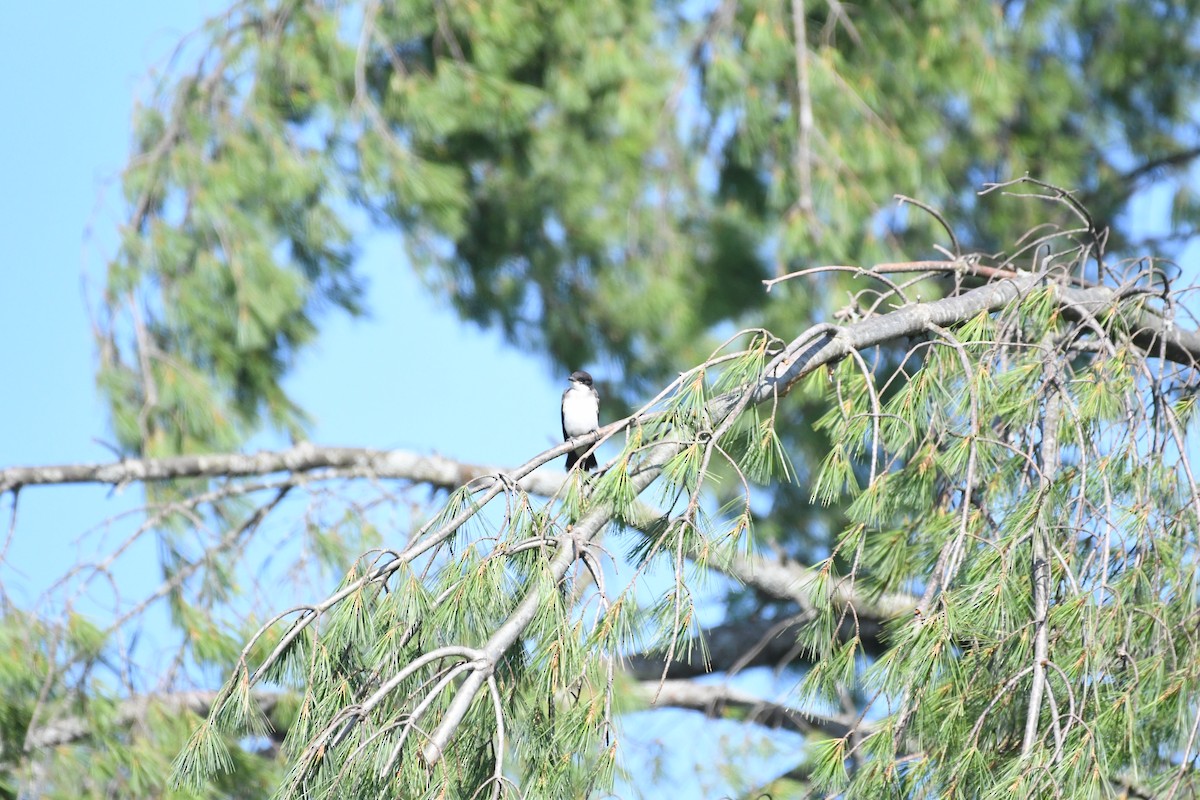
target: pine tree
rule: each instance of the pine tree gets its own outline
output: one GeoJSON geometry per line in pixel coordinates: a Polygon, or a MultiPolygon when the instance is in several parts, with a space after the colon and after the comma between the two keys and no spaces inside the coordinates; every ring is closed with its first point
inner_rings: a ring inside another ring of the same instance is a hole
{"type": "Polygon", "coordinates": [[[1196,796],[1195,534],[1200,500],[1187,454],[1198,340],[1175,269],[1143,253],[1171,254],[1171,242],[1139,243],[1129,204],[1150,181],[1173,194],[1173,233],[1186,242],[1198,217],[1185,172],[1196,156],[1195,8],[1145,3],[883,4],[721,2],[711,5],[593,2],[239,4],[204,30],[200,60],[173,70],[144,109],[124,185],[129,217],[101,299],[99,380],[124,459],[109,465],[0,469],[0,497],[34,484],[145,482],[148,508],[135,536],[156,537],[164,581],[147,603],[110,622],[6,607],[0,630],[0,793],[73,796],[603,796],[619,770],[623,712],[644,706],[690,708],[804,734],[786,776],[741,775],[747,794],[867,797],[1196,796]],[[281,382],[331,312],[359,313],[370,299],[354,267],[356,210],[399,232],[431,293],[558,366],[609,360],[629,416],[598,434],[623,443],[622,454],[595,478],[533,476],[564,447],[503,470],[408,454],[305,445],[252,457],[234,452],[264,427],[303,438],[306,415],[281,382]],[[337,592],[249,615],[239,592],[244,550],[299,497],[321,506],[303,530],[322,567],[344,577],[337,592]],[[173,667],[133,678],[122,671],[125,622],[161,600],[180,639],[173,667]],[[799,685],[781,702],[689,679],[759,665],[785,669],[799,685]],[[354,480],[435,487],[438,504],[409,529],[379,529],[394,499],[354,480]],[[723,602],[724,622],[702,626],[699,607],[723,602]],[[208,686],[179,688],[180,675],[207,674],[208,686]],[[1041,181],[977,185],[1030,172],[1041,181]]]}

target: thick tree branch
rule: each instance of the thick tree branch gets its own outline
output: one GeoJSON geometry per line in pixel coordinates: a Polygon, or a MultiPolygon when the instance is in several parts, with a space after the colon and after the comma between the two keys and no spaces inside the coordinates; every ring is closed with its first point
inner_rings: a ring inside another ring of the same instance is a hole
{"type": "MultiPolygon", "coordinates": [[[[813,589],[819,578],[818,571],[795,562],[785,563],[752,555],[737,554],[725,565],[712,565],[747,585],[758,589],[775,598],[795,601],[806,610],[814,605],[815,593],[813,589]]],[[[914,596],[898,593],[885,593],[876,600],[868,600],[855,590],[854,585],[846,581],[832,581],[826,598],[819,598],[823,606],[827,599],[840,608],[850,604],[860,616],[880,622],[907,614],[912,614],[918,600],[914,596]]]]}
{"type": "MultiPolygon", "coordinates": [[[[829,363],[845,357],[854,349],[863,349],[923,333],[932,325],[947,327],[962,323],[980,313],[999,310],[1042,284],[1042,277],[1034,274],[1019,274],[1015,279],[997,281],[961,294],[935,301],[911,305],[840,328],[836,334],[826,334],[815,342],[801,337],[785,351],[776,370],[774,383],[787,389],[811,371],[811,365],[829,363]]],[[[1147,310],[1139,310],[1129,323],[1131,340],[1150,357],[1162,357],[1189,367],[1200,363],[1200,332],[1178,328],[1174,321],[1147,310]]],[[[1083,313],[1100,318],[1107,311],[1117,308],[1123,297],[1118,291],[1107,287],[1076,288],[1053,284],[1048,286],[1065,315],[1071,318],[1082,318],[1083,313]]],[[[760,387],[760,394],[769,394],[771,387],[760,387]]]]}
{"type": "MultiPolygon", "coordinates": [[[[0,471],[0,493],[26,486],[89,483],[119,486],[137,482],[152,482],[186,478],[237,478],[287,472],[296,475],[319,473],[316,478],[370,477],[384,479],[403,479],[425,483],[440,488],[455,488],[476,479],[503,472],[504,468],[469,464],[434,455],[420,455],[406,451],[343,447],[321,447],[306,442],[284,451],[263,451],[253,454],[214,454],[122,460],[103,464],[75,464],[8,468],[0,471]]],[[[559,475],[530,475],[522,480],[522,487],[535,494],[551,494],[563,478],[559,475]]],[[[571,449],[565,444],[546,452],[548,460],[571,449]]]]}

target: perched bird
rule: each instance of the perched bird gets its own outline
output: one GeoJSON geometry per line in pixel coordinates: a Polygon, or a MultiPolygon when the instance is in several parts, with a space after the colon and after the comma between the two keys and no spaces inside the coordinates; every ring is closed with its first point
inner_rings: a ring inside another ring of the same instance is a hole
{"type": "MultiPolygon", "coordinates": [[[[561,415],[564,441],[595,431],[598,427],[599,398],[591,376],[588,372],[580,370],[572,373],[569,377],[569,386],[562,395],[561,415]]],[[[571,470],[592,445],[588,445],[566,454],[566,470],[571,470]]],[[[589,471],[597,466],[597,460],[594,454],[588,454],[582,461],[583,470],[589,471]]]]}

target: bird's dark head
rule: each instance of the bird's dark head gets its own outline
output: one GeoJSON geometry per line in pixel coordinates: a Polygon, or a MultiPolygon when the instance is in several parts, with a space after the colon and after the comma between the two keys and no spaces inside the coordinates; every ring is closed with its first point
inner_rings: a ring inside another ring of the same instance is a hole
{"type": "Polygon", "coordinates": [[[587,371],[579,370],[574,372],[569,376],[569,380],[573,383],[579,383],[585,386],[589,387],[593,386],[593,378],[587,371]]]}

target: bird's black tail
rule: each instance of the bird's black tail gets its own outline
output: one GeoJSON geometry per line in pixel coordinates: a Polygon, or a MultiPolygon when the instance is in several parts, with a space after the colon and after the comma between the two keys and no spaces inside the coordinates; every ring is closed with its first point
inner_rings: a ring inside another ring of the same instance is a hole
{"type": "MultiPolygon", "coordinates": [[[[591,453],[586,456],[583,460],[582,468],[588,472],[595,469],[598,464],[595,454],[591,453]]],[[[566,454],[566,470],[569,471],[580,461],[580,455],[573,451],[566,454]]]]}

